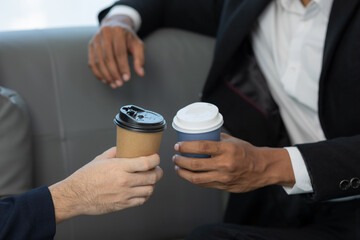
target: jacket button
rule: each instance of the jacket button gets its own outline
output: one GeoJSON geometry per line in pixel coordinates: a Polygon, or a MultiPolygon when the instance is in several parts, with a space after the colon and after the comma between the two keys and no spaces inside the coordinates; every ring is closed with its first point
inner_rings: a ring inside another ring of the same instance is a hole
{"type": "Polygon", "coordinates": [[[350,187],[351,186],[349,181],[347,180],[342,180],[339,185],[340,189],[343,190],[348,190],[350,187]]]}
{"type": "Polygon", "coordinates": [[[360,185],[360,179],[358,178],[352,178],[350,181],[350,183],[352,187],[352,188],[357,189],[360,185]]]}

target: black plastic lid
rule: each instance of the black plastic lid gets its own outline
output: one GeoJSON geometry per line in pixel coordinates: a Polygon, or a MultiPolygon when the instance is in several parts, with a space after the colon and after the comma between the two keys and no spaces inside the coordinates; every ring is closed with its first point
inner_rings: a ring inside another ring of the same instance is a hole
{"type": "Polygon", "coordinates": [[[120,108],[120,113],[115,116],[114,123],[120,127],[132,131],[149,133],[156,132],[160,132],[165,130],[166,126],[166,122],[164,118],[159,114],[155,112],[149,111],[134,105],[127,105],[120,108]]]}

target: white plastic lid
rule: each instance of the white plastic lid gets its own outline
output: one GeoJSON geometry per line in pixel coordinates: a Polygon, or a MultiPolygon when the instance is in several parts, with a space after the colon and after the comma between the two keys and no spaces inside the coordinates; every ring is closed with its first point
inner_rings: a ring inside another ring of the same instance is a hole
{"type": "Polygon", "coordinates": [[[189,105],[179,110],[173,120],[172,126],[176,130],[185,133],[200,133],[209,132],[217,129],[222,126],[223,122],[223,118],[218,109],[215,105],[209,103],[201,102],[197,102],[189,105]]]}

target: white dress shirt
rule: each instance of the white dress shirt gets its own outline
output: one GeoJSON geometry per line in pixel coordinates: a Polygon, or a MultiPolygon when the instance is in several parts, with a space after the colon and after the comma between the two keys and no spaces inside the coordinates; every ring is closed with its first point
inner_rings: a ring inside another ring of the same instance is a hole
{"type": "MultiPolygon", "coordinates": [[[[325,139],[318,116],[318,100],[319,82],[322,66],[323,53],[328,21],[333,0],[312,0],[306,8],[299,0],[276,0],[271,3],[260,17],[252,32],[252,42],[255,55],[261,69],[264,74],[273,97],[279,107],[281,115],[291,140],[292,144],[315,142],[325,139]]],[[[284,188],[288,194],[296,194],[313,192],[310,178],[304,161],[297,147],[287,147],[292,162],[296,183],[292,188],[284,188]]]]}
{"type": "MultiPolygon", "coordinates": [[[[252,31],[252,43],[255,56],[268,84],[273,97],[279,107],[281,115],[291,140],[292,144],[314,142],[325,140],[325,136],[321,127],[318,115],[318,99],[319,81],[322,67],[323,53],[328,22],[333,0],[312,0],[306,8],[299,0],[274,0],[262,13],[252,31]]],[[[303,158],[297,147],[286,147],[290,156],[296,182],[292,188],[283,187],[288,194],[313,193],[310,177],[303,158]]],[[[132,18],[136,29],[140,29],[141,17],[135,9],[125,6],[115,6],[108,15],[119,14],[124,14],[132,18]]]]}

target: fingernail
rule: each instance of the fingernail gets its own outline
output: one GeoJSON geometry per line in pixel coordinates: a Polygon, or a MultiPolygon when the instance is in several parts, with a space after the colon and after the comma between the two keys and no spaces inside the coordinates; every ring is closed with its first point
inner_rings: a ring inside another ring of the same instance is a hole
{"type": "Polygon", "coordinates": [[[106,84],[106,81],[103,79],[100,81],[105,84],[106,84]]]}
{"type": "Polygon", "coordinates": [[[127,74],[123,74],[123,76],[122,76],[124,81],[129,81],[130,79],[129,75],[127,74]]]}
{"type": "Polygon", "coordinates": [[[140,68],[140,73],[141,75],[145,75],[145,71],[144,68],[140,68]]]}
{"type": "Polygon", "coordinates": [[[118,87],[119,87],[123,85],[122,81],[118,80],[115,81],[115,82],[118,87]]]}
{"type": "Polygon", "coordinates": [[[110,84],[111,88],[115,89],[117,87],[115,83],[112,83],[110,84]]]}
{"type": "Polygon", "coordinates": [[[172,157],[172,161],[175,162],[177,155],[175,155],[172,157]]]}
{"type": "Polygon", "coordinates": [[[181,144],[177,143],[174,145],[174,149],[177,151],[179,151],[180,145],[181,144]]]}
{"type": "Polygon", "coordinates": [[[177,170],[178,172],[179,168],[176,164],[174,168],[176,172],[177,170]]]}

